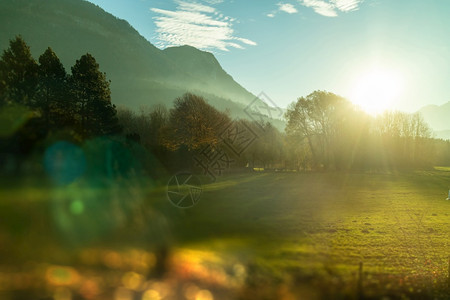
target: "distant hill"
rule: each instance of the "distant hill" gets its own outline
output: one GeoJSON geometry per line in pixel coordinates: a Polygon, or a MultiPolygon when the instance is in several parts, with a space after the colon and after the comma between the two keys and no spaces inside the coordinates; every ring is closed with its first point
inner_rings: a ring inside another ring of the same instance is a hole
{"type": "Polygon", "coordinates": [[[436,138],[450,139],[450,101],[440,106],[436,105],[430,105],[426,106],[419,110],[419,113],[421,113],[425,120],[435,132],[436,138]]]}
{"type": "Polygon", "coordinates": [[[441,131],[435,131],[434,134],[435,132],[435,137],[438,138],[446,140],[450,140],[450,130],[443,130],[441,131]]]}
{"type": "MultiPolygon", "coordinates": [[[[213,54],[188,46],[176,47],[160,50],[150,43],[125,21],[117,18],[92,3],[82,0],[0,0],[0,50],[8,48],[9,40],[20,34],[30,46],[36,60],[48,46],[52,47],[63,63],[68,72],[77,59],[87,52],[91,53],[98,61],[101,69],[111,81],[112,99],[113,103],[135,109],[143,105],[150,105],[161,103],[170,106],[175,98],[189,91],[205,96],[211,104],[220,109],[228,108],[233,116],[245,117],[244,108],[256,97],[240,85],[228,74],[223,70],[213,54]]],[[[283,127],[281,123],[277,121],[279,129],[283,127]]]]}

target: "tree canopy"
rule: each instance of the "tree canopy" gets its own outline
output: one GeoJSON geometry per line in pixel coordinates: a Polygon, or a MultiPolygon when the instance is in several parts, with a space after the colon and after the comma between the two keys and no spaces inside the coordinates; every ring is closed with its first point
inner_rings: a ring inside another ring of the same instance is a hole
{"type": "Polygon", "coordinates": [[[9,103],[16,103],[26,105],[31,105],[35,94],[38,75],[38,67],[37,63],[31,54],[30,48],[20,36],[10,41],[10,45],[8,49],[4,50],[0,60],[0,103],[3,105],[9,103]]]}
{"type": "Polygon", "coordinates": [[[33,126],[26,131],[39,131],[44,136],[52,132],[61,130],[65,128],[75,132],[83,138],[112,134],[120,132],[115,106],[111,102],[111,94],[106,74],[101,72],[98,64],[93,56],[87,53],[80,58],[71,69],[72,73],[68,75],[55,52],[49,46],[39,58],[38,64],[32,56],[30,49],[22,38],[19,36],[10,41],[10,47],[4,51],[0,61],[0,102],[1,106],[16,105],[21,105],[32,111],[35,117],[32,122],[33,126]]]}

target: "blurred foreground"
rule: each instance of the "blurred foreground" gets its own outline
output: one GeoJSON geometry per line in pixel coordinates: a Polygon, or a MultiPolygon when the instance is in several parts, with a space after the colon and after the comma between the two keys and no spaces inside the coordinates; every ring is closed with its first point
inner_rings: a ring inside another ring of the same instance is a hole
{"type": "Polygon", "coordinates": [[[121,299],[255,299],[404,298],[445,299],[450,296],[448,288],[448,251],[450,234],[449,219],[450,209],[449,202],[445,201],[450,172],[449,168],[436,168],[432,170],[401,173],[258,173],[220,177],[217,182],[203,185],[203,192],[197,205],[189,209],[178,209],[167,200],[165,184],[146,178],[135,179],[95,180],[79,179],[65,186],[57,186],[41,178],[2,179],[0,210],[0,299],[121,299]]]}

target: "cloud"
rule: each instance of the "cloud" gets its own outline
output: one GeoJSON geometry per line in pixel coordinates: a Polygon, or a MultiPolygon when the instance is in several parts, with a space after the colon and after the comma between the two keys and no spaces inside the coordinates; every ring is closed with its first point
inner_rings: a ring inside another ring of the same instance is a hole
{"type": "Polygon", "coordinates": [[[279,12],[284,12],[290,14],[298,13],[298,11],[295,7],[295,6],[289,3],[285,3],[279,2],[281,3],[277,3],[278,9],[274,10],[269,13],[266,14],[266,16],[270,18],[274,18],[279,12]]]}
{"type": "Polygon", "coordinates": [[[213,13],[215,12],[215,8],[197,3],[183,2],[179,2],[178,7],[181,10],[195,12],[213,13]]]}
{"type": "MultiPolygon", "coordinates": [[[[157,16],[153,18],[155,22],[158,41],[156,45],[163,48],[174,46],[186,45],[190,45],[203,50],[211,50],[218,49],[224,51],[229,51],[229,48],[233,48],[244,49],[243,44],[253,46],[257,44],[253,41],[247,39],[235,36],[232,26],[235,19],[224,15],[217,11],[215,7],[193,2],[177,1],[178,4],[175,10],[167,10],[156,8],[150,8],[157,16]]],[[[209,0],[210,3],[220,3],[220,0],[209,0]]]]}
{"type": "Polygon", "coordinates": [[[279,9],[281,11],[285,12],[289,14],[293,14],[298,12],[296,8],[291,4],[287,3],[283,4],[284,3],[278,3],[279,9]]]}
{"type": "Polygon", "coordinates": [[[248,39],[242,38],[234,38],[239,41],[240,41],[245,44],[255,46],[257,45],[257,43],[248,39]]]}
{"type": "Polygon", "coordinates": [[[315,12],[324,16],[333,17],[337,16],[337,13],[333,4],[320,0],[300,0],[301,4],[307,7],[312,7],[315,12]]]}
{"type": "Polygon", "coordinates": [[[225,1],[223,0],[203,0],[206,2],[213,5],[222,3],[225,1]]]}
{"type": "Polygon", "coordinates": [[[310,7],[317,13],[324,16],[330,17],[334,17],[338,16],[338,12],[348,12],[360,9],[359,8],[359,4],[364,0],[299,0],[300,4],[306,7],[310,7]]]}
{"type": "Polygon", "coordinates": [[[341,11],[346,12],[351,11],[358,10],[359,6],[359,4],[363,1],[361,0],[334,0],[332,1],[337,9],[341,11]]]}

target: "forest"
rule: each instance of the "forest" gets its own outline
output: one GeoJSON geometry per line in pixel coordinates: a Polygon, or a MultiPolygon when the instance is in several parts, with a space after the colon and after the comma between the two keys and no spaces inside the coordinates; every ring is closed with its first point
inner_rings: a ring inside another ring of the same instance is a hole
{"type": "MultiPolygon", "coordinates": [[[[367,170],[372,171],[421,168],[450,164],[450,142],[433,138],[433,132],[418,113],[412,114],[396,111],[387,111],[376,116],[369,115],[344,98],[326,91],[315,91],[305,97],[300,97],[287,108],[284,116],[286,124],[285,132],[281,132],[267,121],[233,118],[229,111],[219,111],[208,103],[206,98],[188,92],[166,105],[144,106],[137,112],[122,106],[118,108],[111,101],[110,83],[93,56],[87,53],[74,63],[69,74],[50,47],[35,61],[25,41],[19,36],[10,41],[10,47],[4,50],[0,62],[0,98],[2,131],[0,145],[3,172],[19,172],[28,161],[27,171],[40,172],[42,168],[39,163],[33,163],[50,144],[62,140],[81,146],[87,141],[100,137],[113,140],[125,147],[131,142],[136,143],[152,154],[166,170],[174,171],[186,169],[194,169],[215,178],[225,172],[238,172],[259,170],[276,171],[345,170],[367,170]],[[208,167],[197,157],[205,155],[205,151],[221,160],[208,161],[208,167]]],[[[133,165],[124,168],[130,172],[133,165]]]]}

